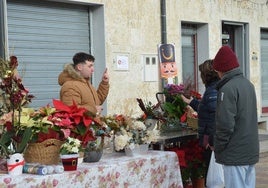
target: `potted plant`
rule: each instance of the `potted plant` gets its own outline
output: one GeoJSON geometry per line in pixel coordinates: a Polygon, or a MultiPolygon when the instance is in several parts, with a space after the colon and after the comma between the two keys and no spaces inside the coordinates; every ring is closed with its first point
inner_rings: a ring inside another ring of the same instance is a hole
{"type": "Polygon", "coordinates": [[[18,62],[16,56],[11,56],[9,60],[5,60],[0,57],[0,90],[1,94],[0,101],[0,153],[2,157],[7,158],[7,163],[11,162],[13,164],[8,164],[8,171],[16,171],[22,174],[22,168],[24,161],[22,153],[27,145],[31,138],[32,134],[31,127],[24,130],[20,130],[20,119],[21,109],[29,103],[30,103],[34,95],[30,95],[28,90],[23,86],[22,80],[19,76],[17,70],[18,62]],[[17,165],[16,161],[20,161],[21,165],[17,165]],[[15,170],[20,167],[19,171],[15,170]]]}
{"type": "Polygon", "coordinates": [[[187,185],[188,183],[193,184],[193,187],[198,187],[194,185],[199,182],[200,184],[201,182],[201,187],[204,187],[204,183],[206,172],[206,164],[204,158],[203,159],[204,148],[199,145],[199,140],[197,139],[193,139],[184,143],[179,147],[181,148],[173,148],[169,150],[173,151],[177,153],[179,159],[182,178],[184,184],[187,185]]]}
{"type": "Polygon", "coordinates": [[[70,171],[77,170],[78,153],[79,153],[81,145],[81,141],[78,139],[70,137],[69,136],[61,147],[60,150],[60,155],[65,172],[66,171],[70,171]]]}

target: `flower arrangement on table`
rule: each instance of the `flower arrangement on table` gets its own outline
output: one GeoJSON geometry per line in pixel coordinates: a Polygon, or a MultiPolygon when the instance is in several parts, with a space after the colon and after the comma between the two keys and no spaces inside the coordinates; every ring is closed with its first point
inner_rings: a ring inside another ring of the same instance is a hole
{"type": "Polygon", "coordinates": [[[159,134],[159,130],[154,129],[152,130],[148,130],[143,122],[135,119],[134,118],[126,125],[128,126],[122,126],[118,132],[116,132],[114,140],[115,150],[118,151],[122,150],[126,148],[134,149],[138,145],[146,144],[150,144],[152,142],[156,142],[158,138],[159,134]]]}
{"type": "Polygon", "coordinates": [[[175,84],[168,84],[164,89],[163,94],[165,95],[165,99],[166,99],[162,106],[161,106],[165,113],[164,114],[167,118],[166,125],[171,124],[176,124],[176,122],[184,123],[188,124],[188,120],[194,120],[194,123],[197,124],[197,113],[191,109],[191,107],[184,102],[181,96],[182,95],[183,95],[188,98],[193,97],[197,99],[201,99],[201,94],[200,94],[194,90],[194,85],[191,79],[189,78],[182,84],[177,85],[175,84]]]}

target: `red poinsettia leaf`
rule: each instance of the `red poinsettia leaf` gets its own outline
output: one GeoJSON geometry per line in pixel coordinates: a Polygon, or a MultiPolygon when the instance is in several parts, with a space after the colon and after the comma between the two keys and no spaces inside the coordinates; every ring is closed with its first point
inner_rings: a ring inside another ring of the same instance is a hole
{"type": "Polygon", "coordinates": [[[187,112],[185,112],[180,118],[181,123],[182,122],[186,122],[187,118],[187,112]]]}
{"type": "Polygon", "coordinates": [[[65,105],[64,103],[59,100],[53,99],[53,104],[56,109],[57,110],[61,111],[70,112],[71,111],[69,106],[65,105]]]}
{"type": "Polygon", "coordinates": [[[74,117],[73,117],[75,124],[79,124],[81,121],[81,117],[80,116],[76,116],[74,117]]]}
{"type": "Polygon", "coordinates": [[[88,127],[92,124],[93,120],[91,118],[84,116],[83,118],[83,122],[86,127],[88,127]]]}
{"type": "Polygon", "coordinates": [[[94,137],[93,132],[90,130],[88,130],[84,136],[82,138],[82,145],[85,146],[86,146],[89,141],[93,141],[96,140],[96,137],[94,137]]]}

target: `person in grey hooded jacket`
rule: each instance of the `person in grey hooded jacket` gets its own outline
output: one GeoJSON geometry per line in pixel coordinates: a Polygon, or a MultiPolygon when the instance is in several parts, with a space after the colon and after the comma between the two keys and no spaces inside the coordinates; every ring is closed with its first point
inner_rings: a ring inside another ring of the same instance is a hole
{"type": "Polygon", "coordinates": [[[255,89],[252,83],[244,77],[239,67],[238,59],[231,48],[227,46],[223,46],[219,50],[214,58],[213,67],[221,79],[218,83],[216,87],[218,91],[217,97],[216,118],[216,131],[214,143],[216,162],[223,164],[225,187],[228,188],[254,188],[256,179],[255,166],[259,159],[259,145],[258,132],[257,109],[255,89]]]}

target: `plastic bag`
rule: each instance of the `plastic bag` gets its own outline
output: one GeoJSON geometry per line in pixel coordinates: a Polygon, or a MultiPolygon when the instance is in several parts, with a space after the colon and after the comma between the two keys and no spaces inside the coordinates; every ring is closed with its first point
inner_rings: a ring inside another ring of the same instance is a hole
{"type": "Polygon", "coordinates": [[[213,150],[212,152],[210,162],[207,175],[206,184],[207,188],[224,188],[224,179],[223,166],[215,161],[215,155],[213,150]]]}

